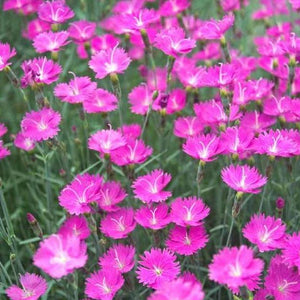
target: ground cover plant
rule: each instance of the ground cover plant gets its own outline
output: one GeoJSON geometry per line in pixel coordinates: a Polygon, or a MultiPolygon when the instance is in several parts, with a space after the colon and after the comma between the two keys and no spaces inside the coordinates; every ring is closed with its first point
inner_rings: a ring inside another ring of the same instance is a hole
{"type": "Polygon", "coordinates": [[[300,69],[298,62],[300,55],[300,0],[193,0],[128,0],[122,1],[86,0],[3,0],[0,16],[0,299],[24,300],[49,299],[124,299],[181,300],[220,299],[295,300],[300,299],[299,163],[300,147],[300,69]]]}

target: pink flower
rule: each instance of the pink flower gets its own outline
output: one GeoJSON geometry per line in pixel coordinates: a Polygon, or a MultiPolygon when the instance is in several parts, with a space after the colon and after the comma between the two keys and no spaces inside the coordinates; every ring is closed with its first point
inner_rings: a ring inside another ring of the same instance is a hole
{"type": "Polygon", "coordinates": [[[186,116],[188,117],[180,117],[174,121],[174,135],[181,138],[185,138],[186,139],[190,137],[194,137],[202,132],[204,128],[202,122],[196,117],[190,116],[186,116]]]}
{"type": "Polygon", "coordinates": [[[17,285],[13,285],[6,289],[6,293],[8,297],[12,300],[26,300],[24,299],[32,300],[36,300],[40,298],[46,292],[47,288],[47,284],[46,280],[42,277],[38,275],[34,274],[26,273],[24,275],[20,275],[20,283],[22,287],[22,288],[18,287],[17,285]]]}
{"type": "Polygon", "coordinates": [[[157,169],[152,171],[152,172],[148,174],[143,176],[139,176],[134,182],[132,186],[135,197],[139,199],[144,203],[159,202],[164,201],[169,198],[173,194],[169,191],[162,191],[171,180],[171,175],[162,171],[164,170],[157,169]]]}
{"type": "Polygon", "coordinates": [[[121,127],[123,128],[119,128],[119,132],[123,132],[124,137],[129,141],[133,139],[134,140],[139,138],[141,134],[142,130],[141,126],[138,124],[130,124],[126,125],[126,124],[121,127]]]}
{"type": "Polygon", "coordinates": [[[118,272],[112,269],[107,270],[100,270],[91,274],[91,276],[87,278],[86,283],[85,294],[89,297],[93,299],[106,300],[112,300],[119,289],[120,290],[124,283],[124,280],[120,272],[118,272]]]}
{"type": "Polygon", "coordinates": [[[23,37],[28,38],[26,39],[32,40],[38,35],[43,32],[49,31],[51,29],[51,25],[49,23],[42,21],[39,19],[33,19],[27,23],[27,25],[26,29],[24,29],[22,33],[23,37]]]}
{"type": "Polygon", "coordinates": [[[185,255],[186,256],[191,255],[195,253],[200,249],[202,249],[207,244],[208,238],[204,227],[202,223],[200,225],[188,228],[186,227],[176,226],[170,231],[169,236],[166,242],[167,247],[171,250],[181,255],[185,255]]]}
{"type": "Polygon", "coordinates": [[[96,74],[96,78],[101,79],[105,77],[110,74],[123,73],[128,67],[131,61],[124,49],[118,48],[118,44],[114,47],[106,50],[102,50],[98,53],[94,54],[89,62],[89,66],[96,74]]]}
{"type": "Polygon", "coordinates": [[[126,141],[122,134],[115,130],[111,129],[107,130],[101,130],[91,135],[88,141],[88,145],[89,149],[91,149],[97,151],[102,155],[107,154],[111,154],[111,152],[125,145],[126,145],[126,141]]]}
{"type": "Polygon", "coordinates": [[[97,202],[98,202],[99,207],[105,211],[110,212],[118,210],[120,208],[119,207],[115,205],[118,204],[123,201],[126,197],[127,195],[126,191],[122,188],[121,184],[118,182],[110,181],[112,182],[107,182],[102,185],[100,190],[99,197],[97,202]]]}
{"type": "Polygon", "coordinates": [[[252,100],[254,100],[255,96],[255,92],[253,84],[253,82],[249,81],[242,82],[238,81],[236,82],[234,82],[234,87],[232,104],[233,103],[237,105],[241,105],[245,106],[246,105],[252,100]]]}
{"type": "Polygon", "coordinates": [[[0,123],[0,137],[4,136],[7,132],[7,128],[4,123],[0,123]]]}
{"type": "Polygon", "coordinates": [[[235,247],[231,248],[225,248],[219,251],[219,253],[214,255],[212,263],[209,266],[209,278],[217,283],[226,285],[230,289],[235,293],[238,293],[240,287],[245,286],[252,291],[258,287],[259,279],[260,275],[263,270],[264,264],[262,260],[258,258],[254,258],[254,254],[252,249],[243,245],[239,248],[235,247]]]}
{"type": "Polygon", "coordinates": [[[83,106],[84,110],[88,113],[104,113],[116,110],[118,107],[118,100],[116,96],[108,91],[100,88],[94,90],[92,94],[88,97],[85,98],[83,102],[83,106]]]}
{"type": "Polygon", "coordinates": [[[212,87],[224,88],[225,87],[231,84],[238,76],[238,71],[237,67],[233,64],[222,64],[221,62],[221,64],[217,66],[209,67],[207,70],[207,79],[206,77],[207,86],[212,87]]]}
{"type": "Polygon", "coordinates": [[[76,103],[81,103],[88,99],[93,98],[94,93],[97,87],[97,85],[94,81],[93,83],[90,78],[86,76],[82,77],[78,77],[74,74],[74,78],[70,80],[69,84],[65,83],[61,83],[56,86],[54,90],[54,93],[56,97],[57,97],[64,102],[68,102],[73,104],[76,103]]]}
{"type": "Polygon", "coordinates": [[[258,52],[261,56],[276,57],[284,54],[284,50],[281,45],[280,40],[274,40],[267,37],[258,37],[254,39],[254,42],[257,46],[257,50],[258,52]]]}
{"type": "Polygon", "coordinates": [[[161,5],[159,11],[162,17],[163,16],[175,16],[179,13],[187,9],[190,5],[191,4],[190,1],[186,0],[167,0],[161,5]]]}
{"type": "Polygon", "coordinates": [[[90,203],[98,201],[99,197],[99,193],[101,186],[102,182],[102,178],[98,175],[91,175],[86,173],[82,175],[77,175],[71,183],[64,187],[59,196],[59,204],[67,210],[71,214],[80,215],[78,214],[89,213],[92,211],[90,207],[90,203]]]}
{"type": "Polygon", "coordinates": [[[195,137],[191,137],[187,139],[185,144],[183,144],[183,151],[192,157],[203,162],[209,162],[215,159],[216,159],[215,156],[223,152],[223,148],[220,143],[220,138],[217,136],[213,134],[202,134],[195,137]]]}
{"type": "Polygon", "coordinates": [[[291,235],[287,235],[285,243],[282,252],[283,262],[287,264],[291,267],[295,266],[300,269],[300,259],[299,255],[300,243],[300,235],[299,231],[298,233],[295,232],[291,235]]]}
{"type": "Polygon", "coordinates": [[[194,59],[206,61],[211,60],[217,60],[221,59],[221,50],[220,43],[216,42],[210,42],[204,47],[202,51],[200,51],[193,55],[193,57],[194,59]]]}
{"type": "Polygon", "coordinates": [[[235,166],[231,165],[228,167],[222,169],[222,178],[225,183],[230,187],[238,192],[245,193],[251,193],[256,194],[260,192],[260,188],[267,183],[267,178],[262,176],[255,167],[251,167],[247,165],[240,166],[240,165],[235,166]]]}
{"type": "Polygon", "coordinates": [[[157,99],[153,104],[152,108],[154,109],[152,110],[164,110],[168,114],[173,114],[182,110],[183,110],[186,104],[186,93],[182,89],[176,88],[171,91],[170,94],[163,94],[159,95],[157,99]]]}
{"type": "Polygon", "coordinates": [[[5,0],[3,4],[3,9],[4,11],[11,10],[17,11],[22,9],[22,8],[27,5],[32,1],[30,0],[5,0]]]}
{"type": "Polygon", "coordinates": [[[167,226],[170,222],[169,212],[169,208],[167,204],[163,203],[158,203],[160,204],[149,206],[143,206],[138,209],[135,214],[135,219],[139,225],[140,225],[145,228],[149,228],[153,230],[156,230],[161,229],[167,226]]]}
{"type": "Polygon", "coordinates": [[[146,286],[156,289],[160,287],[163,283],[168,282],[176,278],[180,271],[180,267],[179,263],[175,261],[176,257],[173,253],[166,249],[159,249],[153,248],[149,251],[145,251],[143,256],[141,256],[141,260],[139,261],[139,265],[136,272],[139,282],[146,286]]]}
{"type": "Polygon", "coordinates": [[[35,142],[34,140],[30,138],[25,136],[22,132],[19,132],[16,136],[14,140],[14,145],[18,148],[22,149],[26,151],[30,151],[34,149],[35,147],[35,142]]]}
{"type": "Polygon", "coordinates": [[[51,235],[40,243],[40,247],[34,255],[33,260],[33,264],[38,267],[42,269],[47,274],[54,278],[60,278],[64,276],[73,272],[76,268],[80,268],[84,266],[87,260],[87,254],[86,252],[87,248],[86,244],[74,235],[66,235],[54,234],[51,235]]]}
{"type": "Polygon", "coordinates": [[[135,249],[133,246],[129,245],[118,244],[114,244],[113,246],[109,248],[107,252],[99,259],[99,264],[102,268],[103,269],[111,270],[115,269],[117,271],[121,273],[126,273],[132,270],[134,266],[135,262],[134,256],[135,254],[135,249]]]}
{"type": "Polygon", "coordinates": [[[289,1],[292,6],[294,10],[299,10],[300,8],[300,1],[298,0],[289,0],[289,1]]]}
{"type": "Polygon", "coordinates": [[[118,43],[119,42],[117,38],[114,35],[110,34],[104,34],[102,35],[93,37],[91,41],[91,48],[93,53],[95,53],[102,50],[106,50],[110,48],[114,48],[118,43]]]}
{"type": "Polygon", "coordinates": [[[10,150],[5,147],[3,142],[4,141],[0,140],[0,160],[10,155],[11,154],[10,150]]]}
{"type": "Polygon", "coordinates": [[[252,216],[250,222],[244,227],[243,232],[244,237],[257,246],[260,252],[271,251],[282,248],[284,243],[285,235],[285,226],[280,219],[276,219],[270,216],[265,217],[264,213],[259,215],[252,216]]]}
{"type": "Polygon", "coordinates": [[[212,19],[209,21],[205,21],[201,24],[200,25],[197,31],[197,35],[199,39],[212,40],[219,39],[223,39],[225,33],[229,28],[233,26],[234,22],[234,15],[229,14],[229,15],[224,16],[222,20],[216,20],[212,19]]]}
{"type": "Polygon", "coordinates": [[[282,56],[277,57],[273,58],[274,57],[268,57],[264,56],[259,58],[258,61],[259,66],[266,71],[273,75],[282,79],[288,79],[289,70],[288,65],[288,60],[286,57],[282,56]]]}
{"type": "Polygon", "coordinates": [[[153,101],[152,98],[152,94],[147,85],[146,84],[142,84],[132,89],[128,96],[129,100],[129,102],[131,105],[131,112],[135,113],[136,114],[145,115],[148,111],[149,108],[153,101]]]}
{"type": "Polygon", "coordinates": [[[4,70],[7,66],[11,65],[12,64],[8,62],[10,58],[11,58],[16,55],[16,50],[13,48],[11,49],[9,44],[5,43],[7,44],[0,43],[0,71],[4,70]]]}
{"type": "Polygon", "coordinates": [[[67,219],[59,229],[58,234],[60,234],[64,236],[69,235],[74,235],[80,239],[80,240],[84,240],[90,236],[90,231],[87,220],[86,220],[84,216],[72,216],[67,219]]]}
{"type": "Polygon", "coordinates": [[[38,12],[38,16],[41,20],[52,24],[56,24],[63,23],[69,19],[73,18],[74,17],[74,13],[65,3],[65,1],[57,0],[55,1],[47,1],[43,3],[39,6],[38,12]]]}
{"type": "Polygon", "coordinates": [[[197,198],[193,196],[186,198],[177,198],[172,202],[171,207],[171,213],[170,215],[171,221],[181,226],[196,226],[200,225],[202,220],[207,217],[210,211],[210,208],[206,206],[201,198],[197,198]]]}
{"type": "Polygon", "coordinates": [[[34,58],[33,60],[24,61],[21,66],[22,70],[24,71],[24,75],[21,79],[21,83],[22,87],[27,87],[28,85],[33,86],[37,84],[46,84],[48,85],[58,80],[59,76],[62,71],[61,66],[51,60],[49,60],[45,57],[38,58],[34,58]]]}
{"type": "Polygon", "coordinates": [[[176,57],[180,54],[184,54],[189,53],[192,49],[196,47],[196,43],[195,40],[192,40],[188,38],[186,40],[184,30],[181,28],[171,28],[169,29],[165,29],[158,33],[156,36],[154,46],[155,44],[155,47],[161,50],[167,55],[176,57]]]}
{"type": "Polygon", "coordinates": [[[96,24],[95,22],[91,22],[84,20],[81,20],[70,23],[68,30],[70,36],[75,42],[80,43],[84,43],[90,40],[95,34],[96,28],[96,24]]]}
{"type": "Polygon", "coordinates": [[[26,113],[21,122],[22,133],[26,137],[30,138],[34,141],[38,141],[45,140],[52,138],[58,134],[59,128],[58,126],[61,120],[61,115],[57,112],[49,108],[42,108],[41,110],[28,112],[26,113]]]}
{"type": "Polygon", "coordinates": [[[125,207],[121,208],[117,211],[108,213],[101,221],[100,228],[100,230],[104,235],[113,239],[119,239],[126,238],[130,232],[131,232],[135,229],[136,223],[134,219],[134,210],[131,208],[123,208],[125,207]]]}
{"type": "Polygon", "coordinates": [[[263,106],[263,113],[267,115],[274,116],[284,116],[284,114],[291,111],[292,100],[288,97],[278,97],[278,98],[273,95],[265,100],[264,99],[263,106]]]}
{"type": "Polygon", "coordinates": [[[67,40],[69,36],[68,32],[64,31],[57,32],[53,32],[49,31],[50,32],[45,32],[41,33],[34,38],[33,45],[35,49],[38,53],[43,53],[49,51],[54,52],[58,52],[61,48],[62,47],[69,43],[68,42],[67,40]]]}
{"type": "Polygon", "coordinates": [[[236,10],[239,10],[240,8],[240,1],[238,0],[221,0],[221,5],[225,13],[226,12],[232,11],[236,10]]]}

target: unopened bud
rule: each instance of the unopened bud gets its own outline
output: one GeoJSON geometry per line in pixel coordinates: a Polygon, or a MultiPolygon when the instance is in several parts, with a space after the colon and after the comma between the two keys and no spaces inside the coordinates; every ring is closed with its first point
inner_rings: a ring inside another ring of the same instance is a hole
{"type": "Polygon", "coordinates": [[[279,197],[278,197],[276,201],[276,207],[278,210],[282,210],[284,208],[285,204],[285,200],[283,198],[279,197]]]}

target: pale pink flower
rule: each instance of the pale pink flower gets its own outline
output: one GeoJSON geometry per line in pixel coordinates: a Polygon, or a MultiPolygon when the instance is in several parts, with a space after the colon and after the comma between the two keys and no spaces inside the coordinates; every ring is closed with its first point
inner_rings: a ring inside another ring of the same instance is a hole
{"type": "Polygon", "coordinates": [[[162,17],[163,16],[175,16],[185,10],[191,5],[190,1],[186,0],[167,0],[160,6],[159,11],[162,17]]]}
{"type": "Polygon", "coordinates": [[[86,279],[86,283],[85,294],[93,299],[106,300],[112,300],[117,292],[120,290],[124,283],[124,280],[120,272],[110,269],[108,270],[100,270],[91,274],[91,276],[86,279]]]}
{"type": "Polygon", "coordinates": [[[57,0],[55,1],[46,1],[42,3],[39,7],[38,12],[38,16],[41,20],[52,24],[56,24],[63,23],[69,19],[70,19],[74,17],[74,13],[65,3],[65,1],[57,0]]]}
{"type": "Polygon", "coordinates": [[[96,28],[96,24],[95,22],[91,22],[84,20],[81,20],[70,23],[68,30],[68,32],[70,36],[75,42],[80,43],[84,43],[90,40],[95,34],[96,28]]]}
{"type": "Polygon", "coordinates": [[[186,139],[190,137],[194,137],[202,132],[204,128],[203,124],[199,119],[199,118],[191,116],[186,116],[188,117],[180,117],[174,121],[174,130],[173,132],[175,136],[186,139]]]}
{"type": "Polygon", "coordinates": [[[156,230],[161,229],[167,226],[170,222],[171,221],[169,215],[169,208],[167,204],[163,203],[158,203],[160,204],[149,206],[143,206],[138,209],[135,214],[135,219],[139,225],[140,225],[145,228],[149,228],[153,230],[156,230]]]}
{"type": "Polygon", "coordinates": [[[243,245],[239,248],[235,247],[231,248],[224,248],[218,252],[220,253],[214,255],[212,263],[209,266],[209,278],[217,283],[226,285],[230,289],[235,293],[238,293],[240,287],[245,286],[251,291],[257,288],[259,283],[259,278],[263,270],[264,264],[262,260],[258,258],[255,258],[254,253],[252,249],[243,245]]]}
{"type": "Polygon", "coordinates": [[[38,275],[34,274],[26,273],[24,275],[20,275],[20,283],[22,287],[22,288],[18,287],[17,285],[13,285],[6,289],[6,295],[12,300],[37,300],[43,295],[44,295],[47,289],[47,284],[46,280],[42,277],[38,275]]]}
{"type": "Polygon", "coordinates": [[[135,229],[136,223],[134,219],[134,210],[131,208],[126,208],[122,207],[117,211],[108,213],[101,221],[100,226],[100,230],[104,235],[113,239],[122,239],[127,237],[129,233],[133,231],[135,229]]]}
{"type": "Polygon", "coordinates": [[[25,136],[22,132],[18,132],[14,140],[14,145],[18,148],[22,149],[26,151],[30,151],[34,149],[35,147],[35,142],[34,140],[30,138],[25,136]]]}
{"type": "Polygon", "coordinates": [[[33,260],[33,264],[41,269],[50,276],[54,278],[60,278],[71,273],[76,269],[84,266],[87,260],[87,248],[86,244],[74,235],[67,235],[53,234],[41,242],[38,250],[34,255],[33,260]]]}
{"type": "Polygon", "coordinates": [[[52,138],[56,136],[59,130],[58,126],[61,120],[61,115],[55,111],[50,108],[42,108],[41,110],[28,112],[26,113],[21,122],[22,133],[26,137],[30,138],[34,141],[38,141],[45,140],[52,138]]]}
{"type": "Polygon", "coordinates": [[[89,203],[98,201],[99,197],[99,193],[102,183],[102,178],[98,175],[91,175],[87,173],[82,175],[77,175],[72,182],[64,187],[59,196],[59,204],[67,210],[71,214],[79,215],[85,213],[91,213],[92,211],[89,203]]]}
{"type": "Polygon", "coordinates": [[[35,37],[40,34],[40,33],[49,31],[51,28],[51,24],[48,23],[41,20],[37,18],[32,20],[27,23],[27,27],[22,31],[22,36],[30,40],[34,40],[35,37]]]}
{"type": "Polygon", "coordinates": [[[122,273],[126,273],[132,270],[134,266],[135,262],[134,256],[135,254],[135,249],[133,246],[129,245],[118,244],[114,244],[113,246],[109,248],[107,252],[99,259],[99,264],[102,268],[103,269],[107,269],[109,270],[114,269],[119,272],[122,273]]]}
{"type": "Polygon", "coordinates": [[[235,166],[231,164],[229,167],[223,168],[221,173],[222,175],[222,180],[231,188],[238,192],[245,193],[250,193],[255,194],[260,193],[261,189],[259,189],[267,183],[267,177],[262,176],[255,167],[251,167],[247,165],[242,165],[244,166],[239,165],[235,166]]]}
{"type": "Polygon", "coordinates": [[[4,141],[0,140],[0,160],[10,155],[11,153],[9,149],[5,147],[3,142],[4,141]]]}
{"type": "Polygon", "coordinates": [[[60,234],[64,236],[67,235],[74,235],[80,239],[80,240],[84,240],[90,236],[90,231],[88,223],[84,216],[72,216],[67,219],[59,229],[58,234],[60,234]]]}
{"type": "Polygon", "coordinates": [[[300,243],[300,234],[299,232],[295,232],[291,235],[286,235],[286,240],[283,247],[282,254],[283,262],[287,264],[291,267],[295,266],[300,269],[300,259],[299,255],[300,243]]]}
{"type": "Polygon", "coordinates": [[[166,200],[173,194],[169,191],[165,191],[163,190],[171,180],[171,175],[163,172],[163,170],[157,169],[144,176],[140,176],[134,181],[132,186],[135,197],[139,199],[145,203],[157,202],[161,202],[166,200]]]}
{"type": "Polygon", "coordinates": [[[7,132],[7,128],[4,123],[0,123],[0,137],[4,136],[7,132]]]}
{"type": "Polygon", "coordinates": [[[44,32],[39,34],[35,37],[33,41],[33,45],[35,49],[38,53],[43,53],[49,51],[54,52],[58,52],[64,46],[68,43],[67,38],[68,40],[69,35],[67,31],[54,32],[48,31],[50,32],[44,32]]]}
{"type": "Polygon", "coordinates": [[[124,49],[118,48],[118,44],[114,47],[106,50],[102,50],[98,53],[94,54],[89,62],[89,66],[96,74],[96,78],[101,79],[105,77],[110,74],[123,73],[128,67],[131,61],[124,49]]]}
{"type": "Polygon", "coordinates": [[[149,108],[153,101],[152,98],[152,92],[151,92],[146,84],[142,84],[132,89],[128,96],[129,100],[129,102],[131,105],[131,111],[136,114],[144,115],[148,112],[149,108]]]}
{"type": "Polygon", "coordinates": [[[208,239],[205,229],[202,223],[200,225],[191,227],[190,228],[186,227],[176,226],[170,231],[169,236],[166,242],[167,247],[171,250],[181,255],[185,255],[186,256],[191,255],[195,253],[199,250],[205,247],[206,243],[207,243],[208,239]]]}
{"type": "Polygon", "coordinates": [[[1,43],[0,44],[0,71],[4,70],[7,66],[11,65],[11,63],[9,63],[9,59],[16,55],[16,51],[13,47],[12,49],[8,43],[5,44],[1,43]]]}
{"type": "Polygon", "coordinates": [[[143,256],[141,256],[141,260],[139,261],[139,265],[136,272],[139,282],[146,286],[156,289],[160,287],[164,283],[172,280],[176,278],[180,271],[180,266],[178,262],[176,262],[176,257],[173,253],[166,249],[159,249],[153,248],[149,251],[145,251],[143,256]]]}
{"type": "Polygon", "coordinates": [[[300,8],[300,1],[298,0],[289,0],[290,4],[291,4],[293,9],[295,10],[299,10],[300,8]]]}

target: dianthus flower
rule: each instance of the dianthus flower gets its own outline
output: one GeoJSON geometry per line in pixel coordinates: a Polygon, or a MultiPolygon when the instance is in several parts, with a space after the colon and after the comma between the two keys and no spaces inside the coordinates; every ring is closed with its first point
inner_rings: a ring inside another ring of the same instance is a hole
{"type": "Polygon", "coordinates": [[[89,213],[92,211],[90,207],[90,202],[96,202],[99,198],[99,193],[101,186],[102,182],[102,178],[97,175],[91,175],[86,173],[82,175],[77,175],[71,183],[64,187],[59,196],[59,204],[67,210],[71,214],[80,215],[78,214],[89,213]]]}
{"type": "Polygon", "coordinates": [[[155,47],[161,50],[167,55],[171,56],[176,57],[180,54],[184,54],[189,53],[192,49],[196,47],[196,41],[189,38],[185,38],[185,34],[183,29],[181,28],[171,28],[169,29],[165,29],[158,33],[156,36],[154,46],[155,44],[155,47]]]}
{"type": "Polygon", "coordinates": [[[274,41],[273,39],[266,37],[261,37],[263,38],[258,37],[254,39],[254,43],[257,45],[257,49],[258,53],[262,56],[271,57],[276,57],[284,54],[285,51],[284,50],[281,45],[280,40],[276,40],[274,41]]]}
{"type": "Polygon", "coordinates": [[[13,48],[11,49],[9,44],[5,43],[7,44],[0,43],[0,71],[4,70],[7,66],[11,65],[12,64],[8,62],[10,58],[11,58],[16,55],[16,50],[13,48]]]}
{"type": "Polygon", "coordinates": [[[191,3],[187,0],[167,0],[160,6],[159,11],[162,17],[163,16],[175,16],[185,10],[189,7],[191,3]]]}
{"type": "Polygon", "coordinates": [[[0,123],[0,137],[1,137],[7,133],[7,127],[2,123],[0,123]]]}
{"type": "Polygon", "coordinates": [[[152,98],[152,94],[147,85],[146,84],[142,84],[138,86],[132,89],[132,91],[128,94],[129,102],[131,105],[131,111],[136,114],[145,115],[148,111],[149,108],[153,101],[152,98]]]}
{"type": "Polygon", "coordinates": [[[107,130],[101,130],[91,135],[88,141],[88,145],[89,149],[91,149],[97,151],[102,155],[107,154],[111,154],[112,151],[117,149],[125,145],[126,141],[122,134],[115,130],[111,129],[107,130]]]}
{"type": "Polygon", "coordinates": [[[280,219],[276,219],[270,216],[266,216],[262,214],[252,216],[250,222],[245,225],[243,232],[244,237],[257,246],[260,252],[271,251],[282,248],[284,243],[285,235],[285,226],[280,219]]]}
{"type": "Polygon", "coordinates": [[[295,232],[291,235],[287,235],[286,241],[283,248],[282,252],[283,262],[287,264],[291,267],[295,266],[300,269],[300,259],[299,255],[300,243],[300,235],[299,231],[298,233],[295,232]]]}
{"type": "Polygon", "coordinates": [[[38,275],[34,274],[26,273],[24,275],[20,275],[20,283],[22,287],[22,288],[18,287],[17,285],[13,285],[6,289],[6,295],[12,300],[37,300],[46,292],[47,288],[47,284],[46,280],[42,277],[38,275]]]}
{"type": "Polygon", "coordinates": [[[76,268],[80,268],[84,266],[87,260],[87,254],[86,252],[87,248],[86,244],[74,235],[67,235],[53,234],[41,242],[38,250],[34,255],[33,260],[33,264],[41,269],[50,276],[54,278],[60,278],[73,272],[76,268]]]}
{"type": "Polygon", "coordinates": [[[129,245],[118,244],[114,244],[113,246],[109,248],[107,252],[99,259],[99,264],[102,268],[103,269],[107,269],[109,270],[114,269],[119,272],[122,273],[126,273],[132,270],[134,266],[135,262],[134,256],[135,254],[135,249],[133,246],[129,245]]]}
{"type": "Polygon", "coordinates": [[[158,230],[163,228],[167,226],[170,222],[171,221],[169,215],[169,208],[167,204],[163,203],[158,203],[160,204],[149,206],[143,206],[138,209],[135,214],[135,219],[139,225],[140,225],[145,228],[149,228],[153,230],[158,230]]]}
{"type": "Polygon", "coordinates": [[[243,193],[251,193],[256,194],[260,192],[260,188],[267,183],[267,178],[262,176],[255,167],[251,167],[247,165],[240,166],[240,165],[235,166],[231,164],[230,166],[222,169],[222,178],[225,183],[230,187],[238,192],[243,193]]]}
{"type": "Polygon", "coordinates": [[[206,61],[213,60],[220,60],[221,58],[221,51],[220,44],[216,42],[210,42],[204,47],[202,51],[199,51],[195,54],[193,56],[194,59],[206,61]]]}
{"type": "Polygon", "coordinates": [[[240,7],[241,5],[239,0],[221,0],[221,3],[220,3],[225,13],[226,12],[238,10],[240,10],[240,7]]]}
{"type": "Polygon", "coordinates": [[[19,132],[16,136],[14,140],[14,145],[18,148],[22,149],[26,151],[30,151],[34,149],[35,147],[35,142],[34,140],[30,138],[25,136],[22,132],[19,132]]]}
{"type": "Polygon", "coordinates": [[[67,40],[69,36],[68,32],[64,31],[57,32],[53,32],[49,31],[50,32],[44,32],[39,34],[35,37],[33,41],[33,45],[35,49],[38,53],[43,53],[48,51],[53,52],[58,52],[61,48],[62,47],[69,43],[68,42],[67,40]]]}
{"type": "Polygon", "coordinates": [[[199,119],[199,118],[191,116],[186,116],[188,117],[179,117],[174,123],[174,135],[181,138],[185,138],[186,139],[190,137],[194,137],[199,134],[203,131],[204,127],[202,123],[199,119]]]}
{"type": "Polygon", "coordinates": [[[271,74],[279,78],[284,79],[288,79],[289,73],[288,63],[288,59],[284,56],[275,57],[275,58],[263,56],[265,57],[259,57],[258,62],[259,66],[266,71],[271,74]]]}
{"type": "Polygon", "coordinates": [[[128,67],[131,61],[124,49],[118,48],[118,44],[114,47],[106,50],[102,50],[98,53],[94,54],[89,62],[89,66],[96,74],[96,78],[101,79],[105,77],[110,74],[123,73],[128,67]]]}
{"type": "Polygon", "coordinates": [[[207,78],[208,80],[207,73],[207,69],[201,66],[198,67],[194,66],[184,65],[182,66],[177,66],[176,72],[179,79],[182,84],[186,87],[191,87],[196,88],[203,87],[208,85],[207,78]]]}
{"type": "Polygon", "coordinates": [[[26,137],[30,138],[34,141],[38,141],[45,140],[52,138],[58,134],[59,128],[58,126],[61,120],[61,115],[57,112],[49,108],[42,108],[41,110],[28,112],[26,113],[21,122],[22,133],[26,137]]]}
{"type": "Polygon", "coordinates": [[[271,97],[264,100],[263,105],[263,113],[267,115],[279,117],[280,116],[284,117],[285,113],[289,112],[291,111],[292,99],[288,97],[278,97],[278,98],[272,95],[271,97]]]}
{"type": "Polygon", "coordinates": [[[126,238],[130,232],[131,232],[135,229],[136,223],[134,219],[134,210],[131,208],[127,208],[121,207],[118,211],[109,213],[101,220],[100,229],[100,230],[104,235],[113,239],[119,239],[126,238]]]}
{"type": "Polygon", "coordinates": [[[191,255],[195,253],[200,249],[202,249],[207,244],[208,238],[204,227],[202,223],[200,225],[188,228],[186,227],[176,226],[170,231],[169,236],[166,242],[167,247],[171,250],[181,255],[185,255],[186,256],[191,255]]]}
{"type": "Polygon", "coordinates": [[[239,288],[245,286],[252,291],[258,287],[259,278],[263,270],[264,264],[262,260],[258,258],[254,258],[254,253],[252,249],[243,245],[239,248],[235,247],[231,248],[225,248],[219,251],[219,253],[214,255],[212,263],[209,266],[209,278],[214,281],[225,285],[235,293],[239,293],[239,288]]]}
{"type": "Polygon", "coordinates": [[[238,76],[238,71],[237,67],[233,64],[223,64],[221,63],[220,65],[209,67],[207,70],[207,79],[206,77],[207,86],[211,87],[215,87],[222,88],[227,86],[231,84],[238,76]]]}
{"type": "Polygon", "coordinates": [[[86,220],[84,216],[72,216],[67,219],[59,229],[58,234],[60,234],[64,236],[69,235],[74,235],[80,239],[80,240],[84,240],[90,236],[90,231],[87,220],[86,220]]]}
{"type": "Polygon", "coordinates": [[[5,147],[4,146],[3,142],[4,141],[0,140],[0,160],[6,157],[11,154],[10,150],[5,147]]]}
{"type": "Polygon", "coordinates": [[[24,37],[30,40],[34,40],[35,37],[40,34],[40,33],[49,31],[51,29],[51,25],[48,23],[41,20],[37,18],[32,20],[27,23],[27,27],[22,31],[23,38],[24,37]]]}
{"type": "Polygon", "coordinates": [[[129,141],[133,139],[134,140],[139,138],[142,132],[142,129],[140,125],[138,124],[128,124],[130,125],[124,124],[120,129],[119,127],[119,132],[123,132],[124,137],[129,141]]]}
{"type": "Polygon", "coordinates": [[[253,83],[250,81],[236,81],[238,82],[234,82],[234,86],[232,103],[238,105],[242,105],[244,106],[248,104],[254,97],[254,90],[253,83]]]}
{"type": "Polygon", "coordinates": [[[54,82],[57,81],[62,70],[61,66],[59,64],[55,63],[51,60],[49,60],[45,57],[39,57],[32,60],[24,61],[21,66],[22,70],[24,71],[24,75],[21,79],[21,83],[22,87],[27,87],[28,85],[33,86],[37,84],[44,84],[49,85],[54,82]]]}
{"type": "Polygon", "coordinates": [[[76,75],[75,74],[73,79],[71,79],[69,83],[60,83],[55,87],[54,91],[54,95],[64,102],[68,102],[73,104],[76,103],[81,103],[88,99],[92,98],[97,87],[97,85],[94,81],[93,83],[90,78],[86,76],[82,77],[76,77],[76,75]]]}
{"type": "Polygon", "coordinates": [[[98,202],[99,207],[105,211],[110,212],[118,210],[120,208],[119,207],[115,205],[121,202],[126,198],[127,194],[125,190],[124,190],[119,182],[112,181],[110,182],[105,182],[101,187],[99,194],[99,198],[97,202],[98,202]]]}
{"type": "Polygon", "coordinates": [[[28,5],[32,0],[5,0],[3,4],[3,9],[4,11],[11,10],[17,11],[21,10],[24,6],[28,5]]]}
{"type": "Polygon", "coordinates": [[[92,299],[105,300],[112,300],[117,292],[120,290],[124,283],[124,280],[120,272],[110,269],[108,270],[100,270],[91,274],[91,276],[87,278],[86,283],[85,294],[92,299]]]}
{"type": "Polygon", "coordinates": [[[183,144],[183,151],[189,155],[190,156],[204,163],[205,162],[209,162],[215,159],[216,159],[215,156],[223,152],[224,149],[220,143],[220,138],[217,136],[213,134],[202,134],[197,136],[188,138],[185,144],[183,144]]]}
{"type": "Polygon", "coordinates": [[[145,251],[143,256],[141,256],[141,260],[139,261],[139,265],[136,272],[139,282],[146,286],[156,289],[160,287],[163,283],[168,282],[176,278],[180,271],[180,266],[178,262],[176,262],[176,257],[173,253],[166,249],[159,249],[153,248],[149,251],[145,251]]]}
{"type": "Polygon", "coordinates": [[[119,41],[114,35],[110,34],[102,34],[104,35],[96,36],[91,40],[91,48],[93,53],[95,53],[102,50],[106,50],[110,48],[114,48],[119,42],[119,41]]]}
{"type": "Polygon", "coordinates": [[[80,43],[84,43],[90,40],[95,34],[96,28],[96,24],[95,22],[91,22],[84,20],[81,20],[70,23],[68,30],[70,36],[75,42],[80,43]]]}
{"type": "Polygon", "coordinates": [[[157,169],[152,171],[152,172],[148,174],[143,176],[139,176],[134,182],[132,186],[135,197],[139,199],[145,203],[157,202],[161,202],[166,200],[173,194],[169,191],[162,191],[171,180],[171,175],[162,171],[164,170],[157,169]]]}
{"type": "Polygon", "coordinates": [[[56,24],[63,23],[69,19],[73,18],[74,16],[74,12],[64,3],[66,2],[61,0],[57,0],[55,1],[47,1],[43,3],[39,6],[38,12],[38,16],[41,20],[52,24],[56,24]]]}
{"type": "Polygon", "coordinates": [[[294,10],[299,10],[300,8],[300,1],[298,0],[289,0],[289,1],[292,6],[294,10]]]}

